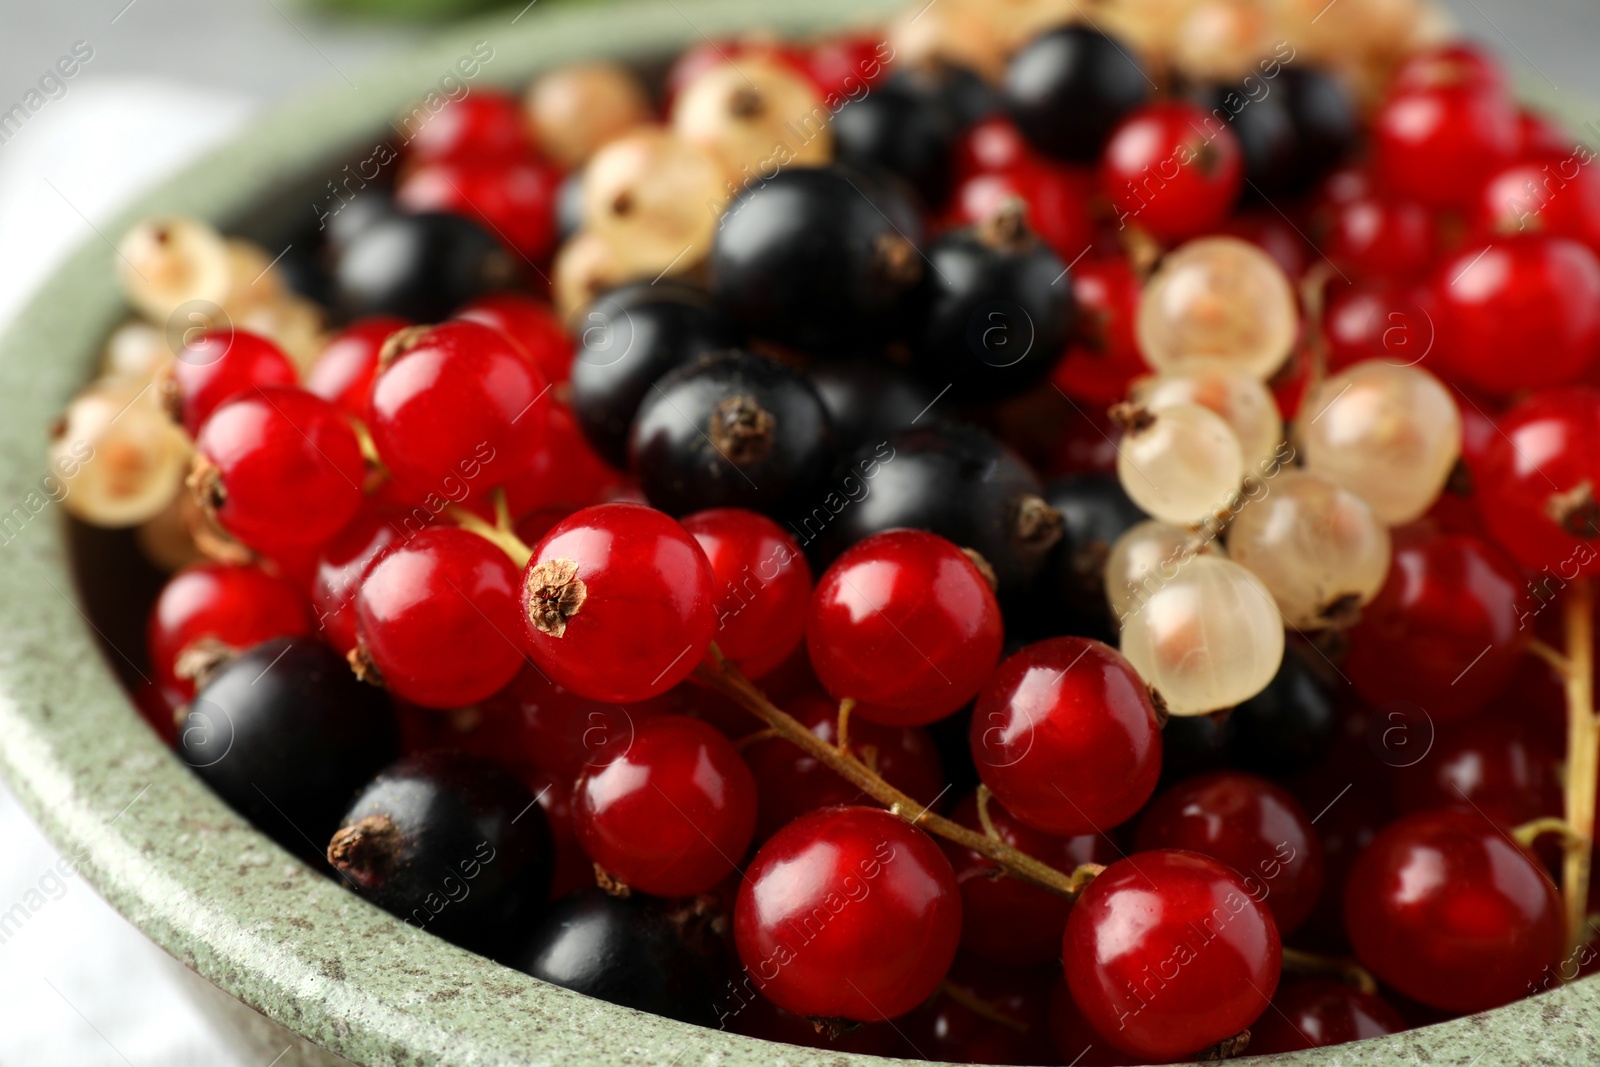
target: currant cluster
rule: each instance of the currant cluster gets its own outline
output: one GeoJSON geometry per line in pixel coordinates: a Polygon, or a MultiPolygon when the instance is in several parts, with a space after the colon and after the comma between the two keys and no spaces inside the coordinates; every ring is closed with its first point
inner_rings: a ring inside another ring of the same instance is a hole
{"type": "Polygon", "coordinates": [[[141,707],[201,778],[278,842],[401,920],[555,984],[689,1022],[815,1047],[973,1063],[1128,1063],[1323,1047],[1491,1008],[1570,979],[1586,918],[1597,770],[1590,578],[1600,572],[1600,182],[1550,121],[1519,108],[1491,56],[1442,39],[1436,10],[1419,0],[1117,2],[1092,24],[1067,0],[941,0],[874,32],[797,43],[759,37],[704,42],[652,81],[626,66],[589,62],[544,73],[522,96],[477,87],[406,138],[393,175],[327,213],[315,256],[281,263],[192,219],[149,220],[119,245],[134,319],[110,338],[103,376],[73,400],[51,447],[74,516],[126,528],[169,578],[151,606],[141,707]]]}

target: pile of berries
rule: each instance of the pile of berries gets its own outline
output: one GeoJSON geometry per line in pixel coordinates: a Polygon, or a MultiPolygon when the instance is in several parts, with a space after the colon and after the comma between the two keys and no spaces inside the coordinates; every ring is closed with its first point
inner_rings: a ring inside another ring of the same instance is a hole
{"type": "Polygon", "coordinates": [[[280,256],[187,219],[150,219],[118,247],[133,319],[111,337],[103,375],[70,404],[51,449],[67,508],[90,524],[127,528],[168,579],[148,611],[148,659],[133,669],[138,705],[200,777],[283,846],[410,924],[573,990],[688,1021],[816,1047],[984,1063],[1133,1063],[1337,1045],[1498,1006],[1585,973],[1597,754],[1590,577],[1600,572],[1600,179],[1548,120],[1518,108],[1494,59],[1444,38],[1436,10],[1407,0],[1109,2],[1090,26],[1071,2],[949,0],[911,10],[890,28],[801,44],[751,37],[692,48],[655,83],[611,63],[554,69],[519,97],[476,87],[405,140],[390,188],[350,189],[280,256]]]}

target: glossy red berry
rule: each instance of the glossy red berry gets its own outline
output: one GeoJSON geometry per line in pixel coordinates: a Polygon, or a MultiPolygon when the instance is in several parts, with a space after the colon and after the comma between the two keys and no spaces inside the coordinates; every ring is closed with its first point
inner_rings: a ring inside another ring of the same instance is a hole
{"type": "Polygon", "coordinates": [[[476,219],[513,251],[531,262],[544,259],[553,249],[556,238],[556,202],[562,179],[560,172],[549,165],[529,158],[496,164],[473,160],[429,162],[408,171],[396,187],[395,202],[409,212],[448,212],[476,219]]]}
{"type": "Polygon", "coordinates": [[[152,609],[147,624],[147,645],[158,683],[176,705],[191,699],[195,690],[192,664],[184,663],[184,654],[208,637],[237,652],[272,638],[304,636],[312,630],[306,597],[290,584],[263,571],[259,566],[205,561],[183,569],[166,582],[152,609]]]}
{"type": "Polygon", "coordinates": [[[1409,200],[1379,196],[1364,196],[1331,205],[1324,211],[1322,222],[1325,232],[1321,245],[1322,252],[1344,271],[1362,278],[1410,278],[1421,272],[1432,260],[1438,241],[1433,215],[1420,204],[1409,200]]]}
{"type": "Polygon", "coordinates": [[[1475,811],[1508,829],[1543,816],[1560,816],[1562,805],[1558,758],[1533,740],[1524,720],[1490,712],[1440,731],[1424,761],[1395,770],[1394,794],[1397,807],[1405,814],[1447,807],[1460,807],[1475,811]]]}
{"type": "Polygon", "coordinates": [[[569,407],[558,399],[546,409],[547,423],[545,443],[505,485],[511,513],[520,517],[532,511],[564,508],[569,512],[594,503],[627,498],[627,476],[608,464],[590,444],[569,407]]]}
{"type": "Polygon", "coordinates": [[[1470,208],[1486,179],[1515,155],[1521,134],[1516,110],[1506,95],[1496,88],[1459,83],[1398,88],[1382,105],[1373,121],[1374,168],[1380,183],[1393,193],[1436,208],[1470,208]]]}
{"type": "Polygon", "coordinates": [[[523,662],[517,606],[518,570],[503,551],[479,536],[454,527],[436,527],[421,531],[386,554],[363,579],[355,600],[361,669],[373,668],[390,693],[424,707],[455,708],[474,703],[499,691],[516,675],[523,662]]]}
{"type": "Polygon", "coordinates": [[[971,560],[949,541],[924,531],[896,530],[870,536],[850,548],[825,572],[812,597],[806,628],[808,652],[818,681],[836,699],[854,698],[860,716],[889,725],[922,725],[949,715],[972,698],[999,658],[1003,637],[999,606],[988,583],[971,560]]]}
{"type": "Polygon", "coordinates": [[[725,1028],[739,1034],[785,1044],[840,1053],[854,1053],[877,1056],[896,1056],[904,1047],[904,1041],[893,1022],[866,1024],[835,1037],[825,1028],[821,1033],[808,1018],[786,1011],[759,994],[740,988],[734,991],[723,1017],[725,1028]]]}
{"type": "Polygon", "coordinates": [[[1397,89],[1412,89],[1457,85],[1503,93],[1510,85],[1496,57],[1480,47],[1465,41],[1415,52],[1394,71],[1393,84],[1397,89]]]}
{"type": "Polygon", "coordinates": [[[1052,983],[1047,1007],[1049,1028],[1057,1063],[1069,1064],[1073,1067],[1126,1067],[1130,1064],[1148,1062],[1115,1048],[1090,1026],[1073,1000],[1064,975],[1058,975],[1052,983]]]}
{"type": "Polygon", "coordinates": [[[1363,608],[1361,622],[1350,631],[1350,651],[1343,670],[1364,698],[1378,706],[1401,700],[1424,711],[1435,723],[1462,718],[1485,706],[1503,691],[1517,669],[1527,633],[1518,623],[1525,606],[1524,582],[1511,562],[1493,546],[1471,535],[1444,533],[1423,522],[1393,530],[1392,568],[1378,596],[1363,608]]]}
{"type": "Polygon", "coordinates": [[[408,515],[369,507],[361,513],[322,548],[317,557],[311,588],[311,601],[323,639],[341,653],[349,653],[356,645],[355,597],[362,581],[379,559],[406,536],[408,515]]]}
{"type": "Polygon", "coordinates": [[[187,343],[171,366],[172,379],[164,386],[167,401],[191,436],[197,435],[202,425],[214,410],[228,399],[254,386],[295,385],[297,377],[293,364],[275,343],[256,334],[230,327],[205,331],[187,343]]]}
{"type": "MultiPolygon", "coordinates": [[[[1498,420],[1500,433],[1491,441],[1480,468],[1474,471],[1479,516],[1496,541],[1507,549],[1526,570],[1541,572],[1540,588],[1558,589],[1576,577],[1600,573],[1600,554],[1593,544],[1600,527],[1594,491],[1600,484],[1600,391],[1585,387],[1546,391],[1529,396],[1498,420]]],[[[1522,605],[1523,609],[1537,613],[1538,601],[1522,605]]]]}
{"type": "Polygon", "coordinates": [[[353,322],[332,338],[309,370],[305,386],[308,391],[330,402],[347,414],[364,422],[368,420],[371,385],[377,373],[379,353],[384,343],[392,334],[408,325],[405,320],[389,315],[372,315],[353,322]]]}
{"type": "Polygon", "coordinates": [[[389,473],[414,492],[458,499],[456,489],[477,494],[503,484],[532,459],[545,440],[548,386],[534,362],[511,340],[497,330],[477,322],[453,321],[425,330],[386,351],[388,362],[381,367],[372,389],[370,431],[389,473]]]}
{"type": "Polygon", "coordinates": [[[1244,184],[1243,153],[1235,132],[1207,111],[1188,102],[1170,101],[1146,105],[1123,119],[1106,144],[1101,157],[1101,184],[1121,227],[1136,226],[1162,242],[1176,242],[1210,231],[1229,214],[1244,184]]]}
{"type": "Polygon", "coordinates": [[[1135,332],[1135,317],[1143,284],[1123,257],[1103,259],[1087,258],[1072,269],[1070,281],[1076,312],[1072,341],[1065,356],[1055,367],[1051,380],[1064,393],[1102,407],[1124,400],[1132,380],[1151,372],[1138,348],[1135,332]]]}
{"type": "Polygon", "coordinates": [[[409,116],[406,121],[406,153],[411,161],[469,161],[484,164],[528,157],[533,148],[520,102],[513,94],[475,87],[469,94],[454,100],[411,126],[409,116]]]}
{"type": "Polygon", "coordinates": [[[662,713],[665,704],[654,701],[643,704],[612,704],[583,698],[550,681],[533,664],[526,664],[506,687],[480,704],[486,720],[501,724],[501,758],[524,762],[569,783],[587,769],[601,767],[631,747],[639,729],[662,713]]]}
{"type": "Polygon", "coordinates": [[[573,798],[575,832],[585,851],[609,876],[640,892],[676,898],[705,892],[735,870],[751,841],[756,819],[756,783],[733,744],[709,725],[683,716],[661,716],[639,727],[630,746],[601,767],[591,769],[578,779],[573,798]]]}
{"type": "Polygon", "coordinates": [[[1265,1012],[1253,1027],[1249,1048],[1252,1054],[1282,1053],[1342,1044],[1400,1032],[1408,1028],[1399,1013],[1386,1001],[1376,995],[1362,992],[1336,980],[1316,978],[1302,978],[1283,983],[1273,1001],[1273,1009],[1265,1012]]]}
{"type": "Polygon", "coordinates": [[[479,322],[497,329],[518,344],[540,369],[546,380],[557,386],[569,380],[573,353],[573,345],[555,311],[547,304],[525,294],[506,292],[482,296],[468,304],[456,314],[456,318],[479,322]]]}
{"type": "Polygon", "coordinates": [[[828,38],[815,44],[797,57],[800,68],[816,87],[830,107],[836,107],[839,101],[855,98],[884,78],[891,68],[895,53],[880,36],[873,34],[858,34],[828,38]]]}
{"type": "MultiPolygon", "coordinates": [[[[1071,903],[1059,895],[1013,878],[1000,876],[1000,868],[986,856],[949,841],[942,841],[962,891],[962,945],[965,951],[996,964],[1020,967],[1049,963],[1057,959],[1071,903]]],[[[1002,842],[1068,874],[1083,863],[1110,864],[1121,855],[1114,844],[1099,833],[1065,838],[1042,833],[1017,820],[997,801],[990,799],[986,807],[991,823],[1002,842]]],[[[953,821],[980,834],[985,832],[974,794],[966,796],[949,815],[953,821]]]]}
{"type": "Polygon", "coordinates": [[[355,433],[340,411],[323,399],[291,386],[270,386],[238,395],[213,411],[196,438],[197,465],[191,481],[198,498],[228,532],[245,544],[267,552],[277,546],[319,545],[341,530],[362,506],[365,465],[355,433]]]}
{"type": "Polygon", "coordinates": [[[1183,1058],[1246,1030],[1266,1008],[1278,982],[1281,965],[1281,942],[1268,908],[1253,899],[1240,875],[1218,861],[1188,851],[1164,850],[1140,853],[1106,868],[1089,886],[1073,906],[1064,941],[1065,970],[1072,997],[1090,1026],[1118,1048],[1160,1062],[1183,1058]]]}
{"type": "Polygon", "coordinates": [[[1557,889],[1532,858],[1485,817],[1470,811],[1442,810],[1408,816],[1388,826],[1361,855],[1352,872],[1345,896],[1346,925],[1358,958],[1385,984],[1424,1004],[1460,1013],[1486,1010],[1524,996],[1547,968],[1559,962],[1564,944],[1562,908],[1557,889]]]}
{"type": "Polygon", "coordinates": [[[1154,791],[1161,767],[1162,739],[1148,688],[1121,653],[1095,640],[1061,636],[1028,646],[1004,661],[983,686],[970,723],[970,743],[979,776],[1012,815],[1038,830],[1063,837],[1107,831],[1137,813],[1154,791]]]}
{"type": "Polygon", "coordinates": [[[974,174],[962,182],[952,197],[951,223],[956,226],[977,225],[996,217],[1008,199],[1020,198],[1025,204],[1028,225],[1065,263],[1074,260],[1089,247],[1094,237],[1090,206],[1098,190],[1094,173],[1085,169],[1026,158],[1008,169],[974,174]]]}
{"type": "Polygon", "coordinates": [[[804,638],[806,610],[813,589],[810,568],[794,538],[773,521],[757,513],[735,508],[701,511],[682,519],[682,525],[703,548],[711,565],[716,601],[717,630],[714,638],[723,654],[749,678],[759,678],[786,660],[804,638]]]}
{"type": "MultiPolygon", "coordinates": [[[[1413,365],[1430,355],[1437,344],[1437,325],[1412,285],[1379,280],[1358,280],[1348,286],[1334,284],[1329,287],[1322,325],[1323,334],[1328,346],[1328,365],[1330,370],[1339,370],[1364,360],[1381,359],[1394,364],[1413,365]]],[[[1464,416],[1471,405],[1461,404],[1464,416]]]]}
{"type": "Polygon", "coordinates": [[[1526,156],[1496,172],[1484,185],[1476,204],[1472,222],[1487,240],[1514,234],[1543,233],[1580,242],[1593,251],[1600,251],[1600,177],[1567,146],[1526,156]]]}
{"type": "Polygon", "coordinates": [[[1576,381],[1600,353],[1600,259],[1585,246],[1561,237],[1533,235],[1465,249],[1440,263],[1430,285],[1431,311],[1440,332],[1435,352],[1443,374],[1497,394],[1576,381]]]}
{"type": "Polygon", "coordinates": [[[933,840],[901,818],[874,807],[833,807],[804,815],[773,837],[752,860],[738,894],[734,924],[736,943],[747,977],[761,993],[788,1011],[804,1016],[874,1022],[904,1014],[919,1005],[940,985],[956,953],[961,926],[960,896],[948,861],[933,840]]]}
{"type": "Polygon", "coordinates": [[[952,165],[957,175],[964,178],[980,174],[1002,173],[1021,163],[1034,160],[1034,154],[1015,124],[1007,117],[997,115],[981,120],[970,127],[960,136],[953,154],[952,165]]]}
{"type": "Polygon", "coordinates": [[[637,702],[668,691],[689,675],[707,651],[716,628],[714,577],[704,551],[682,526],[659,511],[638,504],[603,504],[581,510],[556,525],[536,548],[523,577],[521,593],[522,623],[531,658],[551,680],[584,697],[616,703],[637,702]]]}
{"type": "MultiPolygon", "coordinates": [[[[867,796],[816,758],[786,740],[773,738],[752,743],[743,753],[756,778],[759,797],[758,840],[764,840],[809,811],[836,805],[874,803],[867,796]]],[[[849,722],[848,737],[851,753],[872,765],[883,779],[922,804],[931,806],[945,789],[945,779],[938,752],[926,732],[917,727],[890,727],[855,718],[849,722]]],[[[810,692],[782,700],[783,709],[824,742],[837,745],[838,705],[820,693],[810,692]]]]}
{"type": "Polygon", "coordinates": [[[1260,777],[1236,771],[1220,771],[1183,780],[1156,797],[1140,816],[1135,841],[1136,850],[1182,849],[1207,855],[1224,863],[1241,875],[1255,900],[1266,903],[1281,935],[1291,934],[1310,915],[1321,893],[1324,870],[1322,847],[1307,813],[1288,791],[1260,777]]]}

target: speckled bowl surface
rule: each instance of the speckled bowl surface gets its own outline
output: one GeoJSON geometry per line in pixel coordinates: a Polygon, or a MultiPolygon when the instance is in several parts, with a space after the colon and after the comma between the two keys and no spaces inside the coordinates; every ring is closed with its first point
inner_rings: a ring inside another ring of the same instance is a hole
{"type": "MultiPolygon", "coordinates": [[[[222,804],[162,745],[135,714],[98,642],[71,562],[65,513],[42,488],[48,427],[74,391],[93,374],[101,341],[126,312],[114,281],[114,251],[105,237],[91,236],[48,282],[0,341],[0,604],[0,771],[51,839],[105,898],[195,976],[192,984],[266,1064],[399,1064],[860,1067],[884,1061],[780,1045],[693,1027],[585,998],[464,952],[398,921],[301,865],[222,804]]],[[[873,18],[899,0],[634,0],[597,6],[511,8],[479,22],[446,31],[426,50],[275,113],[98,229],[113,239],[139,217],[182,211],[269,237],[258,206],[290,199],[298,212],[311,212],[313,196],[361,146],[375,143],[392,117],[415,104],[478,41],[495,48],[483,78],[514,85],[541,67],[595,54],[658,58],[704,38],[755,25],[798,31],[873,18]]],[[[1254,1062],[1277,1064],[1511,1064],[1600,1062],[1600,986],[1585,981],[1497,1011],[1376,1041],[1254,1062]]]]}

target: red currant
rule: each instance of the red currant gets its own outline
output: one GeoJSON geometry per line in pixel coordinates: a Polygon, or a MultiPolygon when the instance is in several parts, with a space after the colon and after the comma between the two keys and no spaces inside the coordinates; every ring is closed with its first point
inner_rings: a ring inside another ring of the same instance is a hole
{"type": "Polygon", "coordinates": [[[1325,230],[1322,252],[1342,269],[1363,278],[1404,279],[1418,274],[1431,262],[1438,240],[1433,216],[1425,207],[1413,201],[1383,196],[1364,196],[1331,205],[1324,212],[1322,223],[1325,230]]]}
{"type": "Polygon", "coordinates": [[[1146,105],[1123,119],[1106,144],[1101,157],[1101,186],[1112,203],[1121,227],[1134,225],[1163,242],[1177,242],[1212,230],[1230,213],[1244,182],[1243,153],[1236,134],[1207,111],[1187,102],[1170,101],[1146,105]]]}
{"type": "Polygon", "coordinates": [[[1525,159],[1531,159],[1556,155],[1564,159],[1577,154],[1573,138],[1560,124],[1548,116],[1532,110],[1524,109],[1519,112],[1520,142],[1520,156],[1525,159]]]}
{"type": "Polygon", "coordinates": [[[1140,816],[1135,842],[1137,850],[1184,849],[1206,855],[1227,864],[1243,877],[1254,899],[1267,903],[1280,933],[1286,936],[1300,926],[1311,913],[1322,889],[1324,865],[1321,845],[1306,811],[1286,790],[1257,776],[1235,771],[1222,771],[1186,779],[1157,796],[1140,816]]]}
{"type": "Polygon", "coordinates": [[[558,387],[569,380],[574,347],[560,320],[549,305],[524,294],[507,292],[482,296],[462,308],[454,317],[478,322],[497,329],[519,345],[540,369],[546,380],[558,387]]]}
{"type": "Polygon", "coordinates": [[[200,460],[193,483],[200,500],[228,532],[246,544],[265,551],[277,546],[318,545],[337,534],[362,506],[365,465],[355,433],[340,412],[327,401],[294,387],[272,385],[235,396],[211,413],[195,439],[200,460]]]}
{"type": "Polygon", "coordinates": [[[659,511],[636,504],[602,504],[581,510],[556,525],[536,548],[523,578],[521,600],[527,644],[532,660],[555,682],[584,697],[616,703],[637,702],[668,691],[689,675],[707,651],[715,633],[714,578],[704,551],[682,526],[659,511]]]}
{"type": "Polygon", "coordinates": [[[457,708],[489,697],[511,681],[523,663],[516,603],[518,576],[515,564],[498,548],[479,536],[450,526],[425,529],[389,551],[362,580],[355,602],[359,648],[357,654],[375,669],[390,693],[428,708],[457,708]]]}
{"type": "Polygon", "coordinates": [[[395,200],[399,206],[410,212],[448,212],[478,219],[506,245],[529,261],[541,261],[552,251],[556,238],[556,200],[563,176],[549,164],[524,158],[491,165],[479,160],[444,160],[427,163],[409,170],[396,187],[395,200]]]}
{"type": "Polygon", "coordinates": [[[1066,263],[1077,259],[1094,241],[1089,207],[1097,191],[1093,172],[1038,160],[1025,160],[1005,170],[974,174],[961,183],[952,199],[951,223],[955,226],[972,226],[994,218],[1008,200],[1019,198],[1025,203],[1028,226],[1066,263]]]}
{"type": "MultiPolygon", "coordinates": [[[[996,863],[979,853],[950,842],[941,842],[951,861],[962,896],[962,946],[968,952],[997,964],[1025,967],[1057,960],[1071,903],[1059,895],[1002,875],[996,863]]],[[[986,807],[991,823],[1002,842],[1065,873],[1084,863],[1110,864],[1120,855],[1114,844],[1100,834],[1061,838],[1038,832],[1015,818],[997,801],[990,799],[986,807]]],[[[953,822],[985,834],[975,795],[967,795],[949,815],[953,822]]]]}
{"type": "Polygon", "coordinates": [[[416,492],[457,498],[451,489],[465,483],[478,493],[504,483],[531,460],[544,441],[548,418],[547,385],[532,360],[507,336],[479,322],[455,321],[436,326],[386,350],[388,362],[380,368],[371,393],[371,433],[380,454],[393,477],[416,492]]]}
{"type": "Polygon", "coordinates": [[[1503,691],[1517,669],[1526,635],[1518,623],[1523,609],[1523,583],[1514,566],[1494,547],[1472,536],[1440,532],[1426,521],[1393,530],[1392,568],[1378,596],[1363,608],[1361,622],[1350,631],[1350,651],[1343,671],[1367,700],[1379,705],[1400,701],[1422,708],[1435,723],[1462,718],[1481,708],[1503,691]]]}
{"type": "Polygon", "coordinates": [[[404,518],[398,513],[369,507],[361,513],[322,548],[317,558],[311,588],[311,600],[325,642],[346,655],[356,646],[355,594],[367,573],[385,553],[402,539],[404,518]]]}
{"type": "Polygon", "coordinates": [[[682,525],[699,543],[710,563],[716,588],[717,642],[722,653],[749,678],[759,678],[786,660],[804,638],[805,610],[813,590],[810,568],[793,538],[773,521],[757,513],[734,508],[701,511],[682,519],[682,525]]]}
{"type": "MultiPolygon", "coordinates": [[[[1488,530],[1527,570],[1541,572],[1541,588],[1557,590],[1576,577],[1600,573],[1600,555],[1592,544],[1600,529],[1600,505],[1596,502],[1595,487],[1600,485],[1600,391],[1585,387],[1534,393],[1499,419],[1499,431],[1475,473],[1479,514],[1488,530]]],[[[1521,607],[1536,613],[1541,602],[1535,600],[1521,607]]]]}
{"type": "Polygon", "coordinates": [[[888,725],[922,725],[953,713],[973,697],[999,658],[1003,637],[999,607],[991,587],[972,561],[950,542],[925,531],[896,530],[870,536],[848,549],[824,574],[813,595],[806,627],[808,651],[817,679],[835,699],[855,698],[860,716],[888,725]]]}
{"type": "Polygon", "coordinates": [[[1161,735],[1148,688],[1121,654],[1098,641],[1076,637],[1059,637],[1032,644],[1005,660],[983,686],[970,723],[970,742],[979,776],[1012,815],[1034,829],[1061,836],[1084,835],[1116,826],[1137,812],[1154,791],[1161,768],[1161,735]]]}
{"type": "Polygon", "coordinates": [[[255,386],[296,384],[297,376],[293,365],[278,346],[264,337],[242,330],[229,328],[207,331],[185,346],[171,366],[172,379],[167,387],[169,402],[180,415],[184,427],[193,437],[212,412],[226,400],[255,386]]]}
{"type": "MultiPolygon", "coordinates": [[[[757,840],[765,840],[795,819],[818,808],[846,804],[872,804],[872,800],[813,756],[785,740],[774,738],[753,743],[744,754],[755,775],[759,794],[757,840]]],[[[939,755],[927,733],[920,728],[883,726],[855,718],[847,727],[850,752],[873,767],[883,779],[920,803],[931,806],[943,792],[945,780],[939,755]]],[[[783,703],[788,713],[825,743],[837,744],[838,707],[826,696],[813,692],[790,697],[783,703]]]]}
{"type": "Polygon", "coordinates": [[[801,69],[816,87],[826,103],[831,98],[837,101],[856,98],[887,75],[895,54],[877,34],[858,34],[828,38],[812,46],[798,57],[801,69]]]}
{"type": "Polygon", "coordinates": [[[183,569],[166,582],[150,613],[147,626],[147,645],[158,683],[179,705],[194,697],[194,679],[182,659],[202,639],[211,638],[238,652],[272,638],[303,636],[312,630],[305,596],[291,585],[254,566],[207,561],[183,569]]]}
{"type": "Polygon", "coordinates": [[[1558,757],[1534,743],[1523,720],[1485,714],[1441,731],[1424,762],[1397,770],[1394,786],[1396,804],[1402,812],[1411,813],[1446,807],[1460,807],[1475,811],[1508,829],[1543,816],[1560,816],[1562,805],[1558,757]]]}
{"type": "Polygon", "coordinates": [[[406,155],[413,161],[470,161],[481,164],[524,158],[531,154],[533,148],[520,101],[510,93],[478,88],[432,114],[414,130],[407,129],[406,155]]]}
{"type": "Polygon", "coordinates": [[[1328,367],[1335,371],[1369,359],[1382,359],[1394,364],[1413,364],[1431,352],[1436,340],[1436,324],[1410,286],[1385,281],[1356,280],[1351,286],[1330,285],[1322,324],[1323,334],[1328,346],[1328,367]]]}
{"type": "Polygon", "coordinates": [[[626,476],[608,464],[592,447],[567,404],[555,399],[546,410],[547,424],[545,444],[505,486],[512,514],[521,516],[538,509],[565,508],[567,512],[598,502],[618,499],[627,481],[626,476]]]}
{"type": "Polygon", "coordinates": [[[631,745],[604,765],[585,772],[575,786],[573,803],[575,834],[586,852],[606,873],[638,891],[671,898],[704,892],[735,870],[751,841],[756,819],[756,783],[733,744],[709,725],[683,716],[662,716],[638,728],[631,745]]]}
{"type": "Polygon", "coordinates": [[[1600,259],[1584,245],[1559,237],[1533,235],[1478,248],[1469,247],[1439,263],[1430,287],[1431,306],[1440,334],[1436,350],[1449,375],[1494,393],[1568,383],[1578,378],[1600,352],[1600,259]]]}
{"type": "Polygon", "coordinates": [[[1270,913],[1232,869],[1211,858],[1176,849],[1141,853],[1110,866],[1091,883],[1073,906],[1064,941],[1064,964],[1071,995],[1090,1026],[1118,1048],[1160,1062],[1183,1058],[1246,1030],[1267,1007],[1280,975],[1282,946],[1270,913]]]}
{"type": "Polygon", "coordinates": [[[587,768],[601,767],[632,746],[638,729],[661,714],[656,702],[624,705],[604,703],[577,696],[546,678],[534,665],[525,665],[507,687],[481,703],[485,715],[515,726],[515,735],[504,743],[513,753],[501,752],[501,758],[520,759],[569,783],[587,768]]]}
{"type": "Polygon", "coordinates": [[[330,402],[347,414],[364,422],[368,421],[371,385],[377,373],[379,353],[384,343],[392,334],[408,325],[405,320],[390,315],[373,315],[353,322],[330,340],[308,372],[305,389],[330,402]]]}
{"type": "Polygon", "coordinates": [[[740,992],[732,1002],[728,1028],[739,1034],[795,1046],[814,1048],[836,1053],[853,1053],[877,1056],[896,1056],[903,1050],[904,1042],[893,1022],[866,1024],[834,1037],[825,1026],[821,1032],[811,1020],[778,1007],[765,997],[740,992]]]}
{"type": "Polygon", "coordinates": [[[1544,233],[1576,241],[1600,253],[1600,175],[1576,159],[1568,147],[1521,159],[1500,170],[1486,182],[1477,201],[1473,222],[1488,242],[1501,234],[1544,233]]]}
{"type": "Polygon", "coordinates": [[[1480,1012],[1525,996],[1545,970],[1559,962],[1565,938],[1559,892],[1533,859],[1486,818],[1471,811],[1441,810],[1408,816],[1388,826],[1360,856],[1350,877],[1345,900],[1346,925],[1357,956],[1381,981],[1422,1004],[1457,1012],[1480,1012]]]}
{"type": "Polygon", "coordinates": [[[1057,1056],[1056,1062],[1069,1064],[1073,1067],[1119,1067],[1148,1062],[1115,1048],[1088,1024],[1074,1002],[1064,976],[1058,974],[1051,986],[1047,1011],[1052,1044],[1057,1056]]]}
{"type": "Polygon", "coordinates": [[[1253,1026],[1249,1050],[1253,1054],[1281,1053],[1337,1045],[1400,1032],[1407,1029],[1405,1022],[1392,1006],[1376,995],[1362,992],[1338,981],[1327,979],[1305,978],[1283,983],[1274,999],[1272,1008],[1253,1026]]]}
{"type": "Polygon", "coordinates": [[[1469,208],[1486,178],[1514,157],[1521,137],[1516,109],[1500,89],[1467,83],[1398,86],[1380,108],[1374,120],[1373,144],[1375,169],[1380,183],[1393,193],[1438,208],[1469,208]]]}
{"type": "Polygon", "coordinates": [[[1124,257],[1104,259],[1087,258],[1072,270],[1070,281],[1076,312],[1072,344],[1053,372],[1053,382],[1064,392],[1104,408],[1125,398],[1131,381],[1150,372],[1139,350],[1135,334],[1135,317],[1143,285],[1124,257]]]}
{"type": "Polygon", "coordinates": [[[738,894],[734,924],[736,944],[748,981],[782,1008],[803,1016],[874,1022],[893,1018],[914,1009],[937,989],[956,954],[961,922],[959,891],[947,859],[934,841],[900,817],[872,807],[835,807],[813,812],[791,823],[763,846],[750,864],[738,894]]]}
{"type": "Polygon", "coordinates": [[[995,115],[984,119],[971,126],[962,134],[953,153],[952,166],[958,177],[967,178],[975,175],[1003,173],[1020,164],[1031,161],[1036,158],[1014,123],[1007,117],[995,115]]]}

